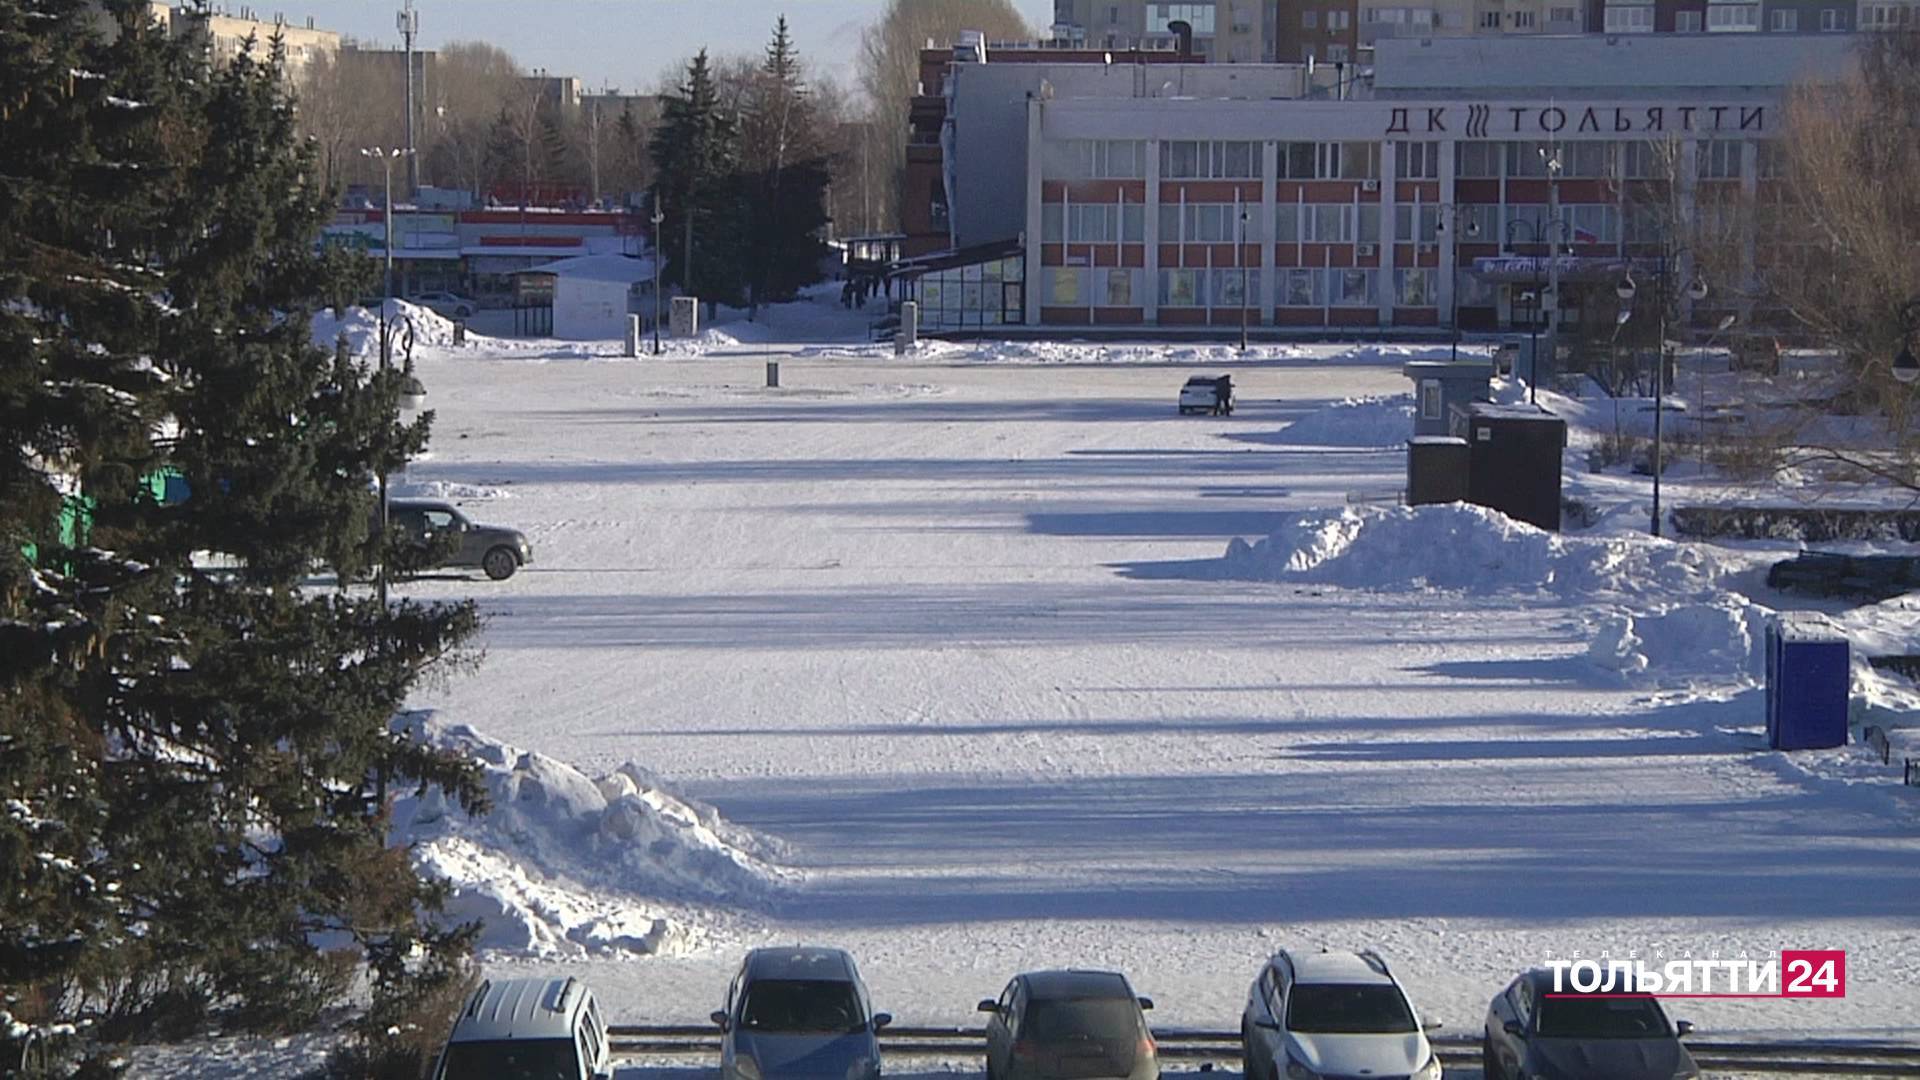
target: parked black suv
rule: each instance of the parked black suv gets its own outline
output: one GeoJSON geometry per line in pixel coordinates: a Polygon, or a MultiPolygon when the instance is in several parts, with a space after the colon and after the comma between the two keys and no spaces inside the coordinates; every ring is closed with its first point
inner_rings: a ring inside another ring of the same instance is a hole
{"type": "Polygon", "coordinates": [[[509,579],[521,566],[532,562],[531,547],[524,533],[514,529],[474,523],[448,501],[420,499],[390,499],[388,515],[400,545],[414,557],[402,560],[409,570],[442,567],[483,570],[491,580],[509,579]]]}

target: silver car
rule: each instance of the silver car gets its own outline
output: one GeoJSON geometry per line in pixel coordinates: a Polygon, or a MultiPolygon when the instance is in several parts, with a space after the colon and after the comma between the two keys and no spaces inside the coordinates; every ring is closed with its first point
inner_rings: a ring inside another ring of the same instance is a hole
{"type": "Polygon", "coordinates": [[[1014,976],[998,1000],[981,1000],[979,1010],[992,1014],[987,1026],[986,1076],[991,1080],[1153,1080],[1161,1074],[1157,1048],[1143,1014],[1152,1007],[1151,999],[1136,996],[1124,976],[1113,972],[1069,970],[1035,972],[1014,976]]]}
{"type": "Polygon", "coordinates": [[[815,947],[757,948],[748,954],[729,987],[725,1008],[710,1015],[722,1032],[722,1080],[876,1080],[881,1068],[877,1032],[891,1022],[890,1014],[871,1012],[870,997],[851,956],[841,949],[815,947]]]}

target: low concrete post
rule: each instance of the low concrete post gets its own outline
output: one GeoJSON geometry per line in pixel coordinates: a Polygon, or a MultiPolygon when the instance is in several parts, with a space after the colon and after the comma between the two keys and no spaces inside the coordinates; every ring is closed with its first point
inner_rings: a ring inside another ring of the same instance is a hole
{"type": "Polygon", "coordinates": [[[766,386],[771,389],[780,387],[779,365],[778,361],[770,360],[766,362],[766,386]]]}
{"type": "Polygon", "coordinates": [[[672,298],[669,328],[672,335],[678,338],[690,338],[698,334],[698,298],[690,296],[679,296],[672,298]]]}
{"type": "Polygon", "coordinates": [[[624,357],[635,358],[639,355],[641,335],[641,321],[639,316],[629,314],[627,318],[626,332],[624,346],[624,357]]]}
{"type": "Polygon", "coordinates": [[[917,328],[918,306],[916,301],[902,301],[900,308],[900,320],[895,339],[896,355],[904,355],[917,341],[917,328]]]}

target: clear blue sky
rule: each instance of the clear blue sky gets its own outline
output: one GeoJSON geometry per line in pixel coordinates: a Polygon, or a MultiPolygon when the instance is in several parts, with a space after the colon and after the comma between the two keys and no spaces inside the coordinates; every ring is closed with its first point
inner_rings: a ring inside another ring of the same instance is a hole
{"type": "MultiPolygon", "coordinates": [[[[420,45],[429,49],[452,40],[482,40],[502,47],[527,68],[580,77],[591,90],[610,85],[630,91],[651,89],[667,67],[705,47],[711,54],[760,52],[778,15],[785,13],[801,53],[818,67],[840,78],[850,78],[862,29],[884,8],[884,0],[415,0],[421,27],[420,45]]],[[[268,18],[278,11],[295,25],[312,16],[317,24],[364,41],[398,45],[395,16],[400,0],[246,0],[247,5],[268,18]]],[[[1042,29],[1052,20],[1052,0],[1014,0],[1031,24],[1042,29]]],[[[229,10],[238,9],[241,0],[221,0],[229,10]]]]}

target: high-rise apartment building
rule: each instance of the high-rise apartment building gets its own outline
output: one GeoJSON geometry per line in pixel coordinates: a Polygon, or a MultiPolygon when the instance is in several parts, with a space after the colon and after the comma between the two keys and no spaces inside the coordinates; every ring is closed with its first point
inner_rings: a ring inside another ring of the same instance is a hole
{"type": "Polygon", "coordinates": [[[1177,46],[1174,23],[1185,22],[1192,29],[1194,54],[1213,62],[1264,62],[1269,58],[1267,0],[1056,0],[1052,36],[1058,44],[1089,49],[1171,49],[1177,46]]]}

